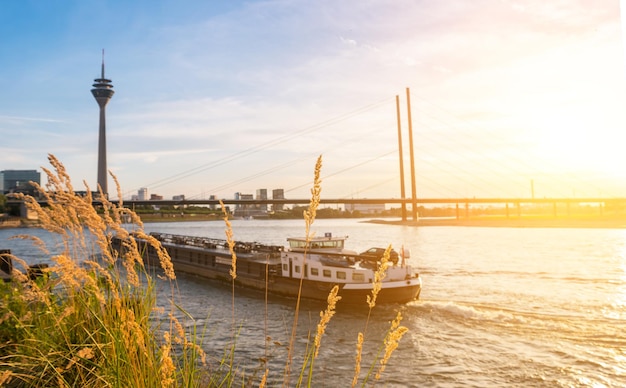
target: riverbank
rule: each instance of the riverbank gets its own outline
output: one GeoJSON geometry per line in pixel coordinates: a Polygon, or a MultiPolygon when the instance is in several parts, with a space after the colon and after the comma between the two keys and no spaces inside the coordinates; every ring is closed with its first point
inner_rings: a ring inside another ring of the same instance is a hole
{"type": "Polygon", "coordinates": [[[626,217],[569,217],[565,218],[541,217],[532,217],[527,217],[510,218],[504,217],[477,217],[457,219],[455,218],[421,218],[416,221],[410,220],[404,221],[400,220],[382,219],[375,219],[364,221],[370,223],[421,227],[450,226],[483,227],[537,228],[626,228],[626,217]]]}
{"type": "MultiPolygon", "coordinates": [[[[511,217],[499,216],[486,216],[478,217],[462,218],[458,219],[450,217],[438,217],[420,218],[416,221],[410,220],[404,221],[394,218],[372,219],[363,218],[360,222],[388,225],[399,225],[421,227],[452,226],[481,227],[502,227],[525,228],[626,228],[626,217],[607,216],[603,217],[599,216],[575,216],[558,218],[537,216],[511,217]]],[[[143,222],[178,222],[201,221],[222,221],[222,219],[214,216],[205,216],[199,215],[180,217],[152,217],[144,215],[141,218],[143,222]]]]}
{"type": "Polygon", "coordinates": [[[23,221],[21,218],[17,217],[4,217],[0,218],[0,228],[15,228],[23,226],[23,221]]]}
{"type": "MultiPolygon", "coordinates": [[[[561,218],[547,217],[497,217],[485,217],[458,218],[438,217],[420,218],[416,221],[411,220],[403,221],[396,218],[371,219],[363,218],[360,222],[387,225],[398,225],[418,227],[454,226],[477,227],[499,227],[522,228],[626,228],[626,217],[565,217],[561,218]]],[[[145,223],[180,222],[223,221],[223,218],[212,215],[195,215],[172,217],[163,217],[159,215],[140,215],[141,220],[145,223]]],[[[38,222],[20,219],[13,219],[9,222],[0,222],[0,228],[13,228],[38,226],[38,222]]]]}
{"type": "Polygon", "coordinates": [[[213,214],[197,214],[175,215],[165,215],[159,213],[155,214],[137,214],[143,222],[182,222],[205,221],[214,221],[223,220],[222,216],[217,215],[213,214]]]}

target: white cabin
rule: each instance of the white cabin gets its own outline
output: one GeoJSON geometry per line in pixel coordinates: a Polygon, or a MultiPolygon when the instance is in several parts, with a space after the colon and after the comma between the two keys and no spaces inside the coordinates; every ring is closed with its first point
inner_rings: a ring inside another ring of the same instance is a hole
{"type": "MultiPolygon", "coordinates": [[[[281,253],[282,275],[286,277],[336,283],[372,283],[374,279],[374,269],[370,266],[366,267],[359,257],[356,251],[345,249],[344,244],[348,236],[334,237],[328,232],[324,237],[304,238],[288,238],[289,249],[281,253]]],[[[404,280],[411,270],[410,266],[394,266],[387,268],[387,275],[385,280],[404,280]]]]}

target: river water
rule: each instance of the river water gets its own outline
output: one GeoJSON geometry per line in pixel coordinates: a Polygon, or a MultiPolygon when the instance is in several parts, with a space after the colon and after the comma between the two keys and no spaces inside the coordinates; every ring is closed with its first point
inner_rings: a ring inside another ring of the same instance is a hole
{"type": "MultiPolygon", "coordinates": [[[[326,232],[349,236],[347,247],[360,251],[373,246],[403,246],[411,251],[410,263],[421,273],[423,288],[420,300],[403,306],[376,306],[368,320],[367,311],[339,309],[327,328],[315,367],[313,387],[349,387],[354,371],[355,344],[359,332],[365,332],[361,381],[381,346],[386,331],[399,310],[403,315],[402,325],[409,327],[376,386],[391,387],[626,387],[626,229],[431,227],[415,227],[364,223],[357,220],[315,220],[313,230],[319,235],[326,232]]],[[[288,299],[272,300],[266,305],[264,295],[236,290],[234,299],[230,287],[209,285],[196,277],[179,274],[176,291],[182,305],[205,329],[205,350],[219,359],[225,347],[232,342],[233,321],[238,328],[235,362],[249,374],[262,373],[259,358],[268,358],[272,385],[281,383],[294,315],[294,302],[288,299]]],[[[286,237],[304,235],[304,222],[300,220],[233,220],[234,239],[284,245],[286,237]]],[[[146,223],[146,231],[154,231],[224,238],[224,222],[146,223]]],[[[289,386],[294,386],[309,331],[314,334],[322,305],[306,305],[301,309],[293,359],[295,367],[289,386]]],[[[11,234],[24,233],[23,229],[0,230],[0,248],[11,248],[13,253],[31,262],[42,261],[27,243],[8,239],[11,234]]],[[[163,296],[169,292],[169,287],[162,287],[163,296]]]]}

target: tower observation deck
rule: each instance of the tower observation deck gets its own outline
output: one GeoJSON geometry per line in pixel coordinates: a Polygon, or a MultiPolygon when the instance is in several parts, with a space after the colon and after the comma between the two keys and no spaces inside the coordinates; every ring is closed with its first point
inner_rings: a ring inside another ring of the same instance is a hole
{"type": "Polygon", "coordinates": [[[105,78],[104,51],[103,49],[101,72],[101,77],[94,79],[93,89],[91,89],[91,92],[98,104],[100,109],[99,122],[98,158],[97,183],[105,196],[108,194],[108,187],[106,148],[106,105],[112,97],[114,93],[113,86],[110,79],[105,78]]]}

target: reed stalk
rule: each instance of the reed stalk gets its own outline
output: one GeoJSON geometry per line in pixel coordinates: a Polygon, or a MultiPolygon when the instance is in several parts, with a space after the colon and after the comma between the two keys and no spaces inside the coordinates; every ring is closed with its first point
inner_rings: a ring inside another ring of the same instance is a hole
{"type": "MultiPolygon", "coordinates": [[[[311,198],[308,209],[303,212],[305,224],[305,233],[306,243],[304,253],[303,268],[306,261],[307,255],[313,233],[311,231],[311,227],[315,220],[317,209],[320,203],[321,195],[321,178],[322,156],[320,155],[317,159],[314,171],[314,176],[313,185],[311,189],[311,198]]],[[[303,273],[301,273],[298,294],[296,300],[296,305],[294,313],[294,318],[292,326],[292,330],[289,343],[288,352],[284,375],[284,385],[288,387],[290,378],[293,359],[293,351],[298,324],[301,300],[301,294],[303,282],[303,273]]]]}
{"type": "Polygon", "coordinates": [[[226,227],[225,232],[228,248],[231,255],[231,268],[229,271],[231,278],[231,308],[232,330],[232,336],[231,336],[233,345],[228,355],[229,363],[231,370],[234,364],[234,360],[236,337],[235,301],[235,282],[237,275],[236,269],[237,267],[237,256],[235,250],[235,246],[234,233],[229,219],[229,215],[224,203],[220,200],[221,209],[223,213],[223,217],[226,227]]]}

